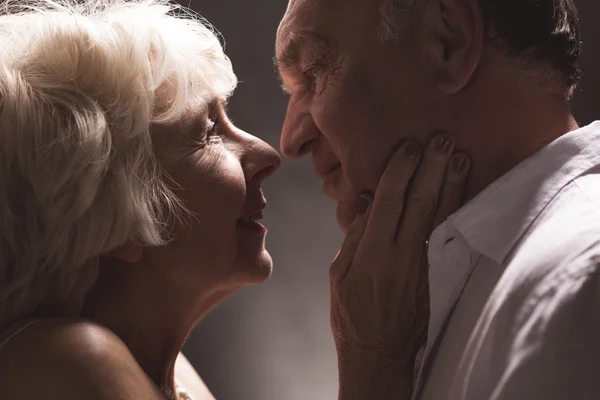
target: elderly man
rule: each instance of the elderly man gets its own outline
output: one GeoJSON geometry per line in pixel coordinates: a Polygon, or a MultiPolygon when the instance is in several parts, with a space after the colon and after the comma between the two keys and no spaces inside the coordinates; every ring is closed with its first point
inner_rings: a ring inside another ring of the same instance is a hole
{"type": "MultiPolygon", "coordinates": [[[[312,154],[316,174],[324,181],[324,192],[338,203],[337,216],[340,227],[346,232],[355,217],[360,193],[374,192],[392,151],[408,139],[425,143],[433,131],[453,132],[454,145],[471,155],[472,170],[466,194],[468,202],[434,230],[429,242],[430,321],[423,365],[412,395],[416,399],[482,400],[593,399],[600,397],[600,255],[600,122],[580,128],[570,111],[570,100],[579,77],[577,61],[580,50],[578,14],[573,0],[291,0],[277,33],[276,56],[279,71],[290,99],[281,139],[283,155],[294,158],[312,154]]],[[[401,394],[383,390],[373,399],[400,398],[401,394]]],[[[458,157],[453,162],[458,170],[469,160],[458,157]]]]}

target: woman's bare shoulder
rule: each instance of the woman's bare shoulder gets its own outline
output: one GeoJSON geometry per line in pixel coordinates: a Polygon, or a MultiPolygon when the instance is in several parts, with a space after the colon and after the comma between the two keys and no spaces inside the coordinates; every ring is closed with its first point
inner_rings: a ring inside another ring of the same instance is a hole
{"type": "Polygon", "coordinates": [[[57,319],[36,322],[10,340],[0,351],[0,398],[22,398],[67,399],[88,398],[92,400],[141,398],[148,399],[163,399],[162,395],[139,366],[123,342],[110,330],[93,322],[85,321],[61,320],[57,319]]]}

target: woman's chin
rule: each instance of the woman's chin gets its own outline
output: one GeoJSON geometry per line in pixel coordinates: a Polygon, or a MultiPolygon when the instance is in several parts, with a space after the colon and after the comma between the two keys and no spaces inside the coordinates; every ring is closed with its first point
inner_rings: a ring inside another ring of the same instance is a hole
{"type": "Polygon", "coordinates": [[[263,249],[260,253],[255,255],[252,259],[239,260],[237,271],[242,276],[245,283],[251,285],[260,284],[269,278],[273,269],[273,262],[271,257],[267,250],[263,249]]]}

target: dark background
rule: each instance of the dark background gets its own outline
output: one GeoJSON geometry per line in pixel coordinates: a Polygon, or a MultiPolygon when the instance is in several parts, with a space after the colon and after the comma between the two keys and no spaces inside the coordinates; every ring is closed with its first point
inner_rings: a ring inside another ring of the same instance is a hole
{"type": "MultiPolygon", "coordinates": [[[[199,325],[189,339],[184,351],[218,400],[321,400],[337,398],[337,374],[335,353],[329,329],[328,267],[342,241],[335,222],[334,205],[322,195],[320,183],[312,176],[312,167],[308,159],[294,162],[284,161],[279,173],[265,184],[265,193],[269,202],[265,222],[270,231],[266,242],[276,265],[272,279],[259,286],[242,290],[209,314],[199,325]]],[[[211,22],[224,36],[227,53],[241,82],[230,103],[229,114],[237,126],[263,139],[278,149],[279,134],[287,104],[287,97],[280,89],[272,62],[276,29],[287,5],[287,0],[190,0],[189,6],[211,22]]],[[[600,3],[596,0],[579,0],[578,5],[581,15],[584,49],[581,65],[585,75],[575,98],[575,115],[582,126],[600,116],[600,52],[596,50],[600,45],[600,3]]]]}

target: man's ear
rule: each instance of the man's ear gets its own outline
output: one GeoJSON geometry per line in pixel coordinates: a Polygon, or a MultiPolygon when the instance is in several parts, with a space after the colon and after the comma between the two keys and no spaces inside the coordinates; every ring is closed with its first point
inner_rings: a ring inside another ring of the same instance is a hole
{"type": "Polygon", "coordinates": [[[481,8],[478,0],[436,0],[431,3],[436,9],[430,14],[431,32],[429,45],[433,47],[431,52],[436,73],[437,86],[443,93],[453,94],[461,90],[468,84],[480,62],[482,55],[484,36],[484,22],[481,8]]]}
{"type": "Polygon", "coordinates": [[[143,254],[143,248],[135,244],[128,240],[126,243],[106,253],[105,256],[111,258],[128,263],[134,263],[138,262],[141,258],[143,254]]]}

